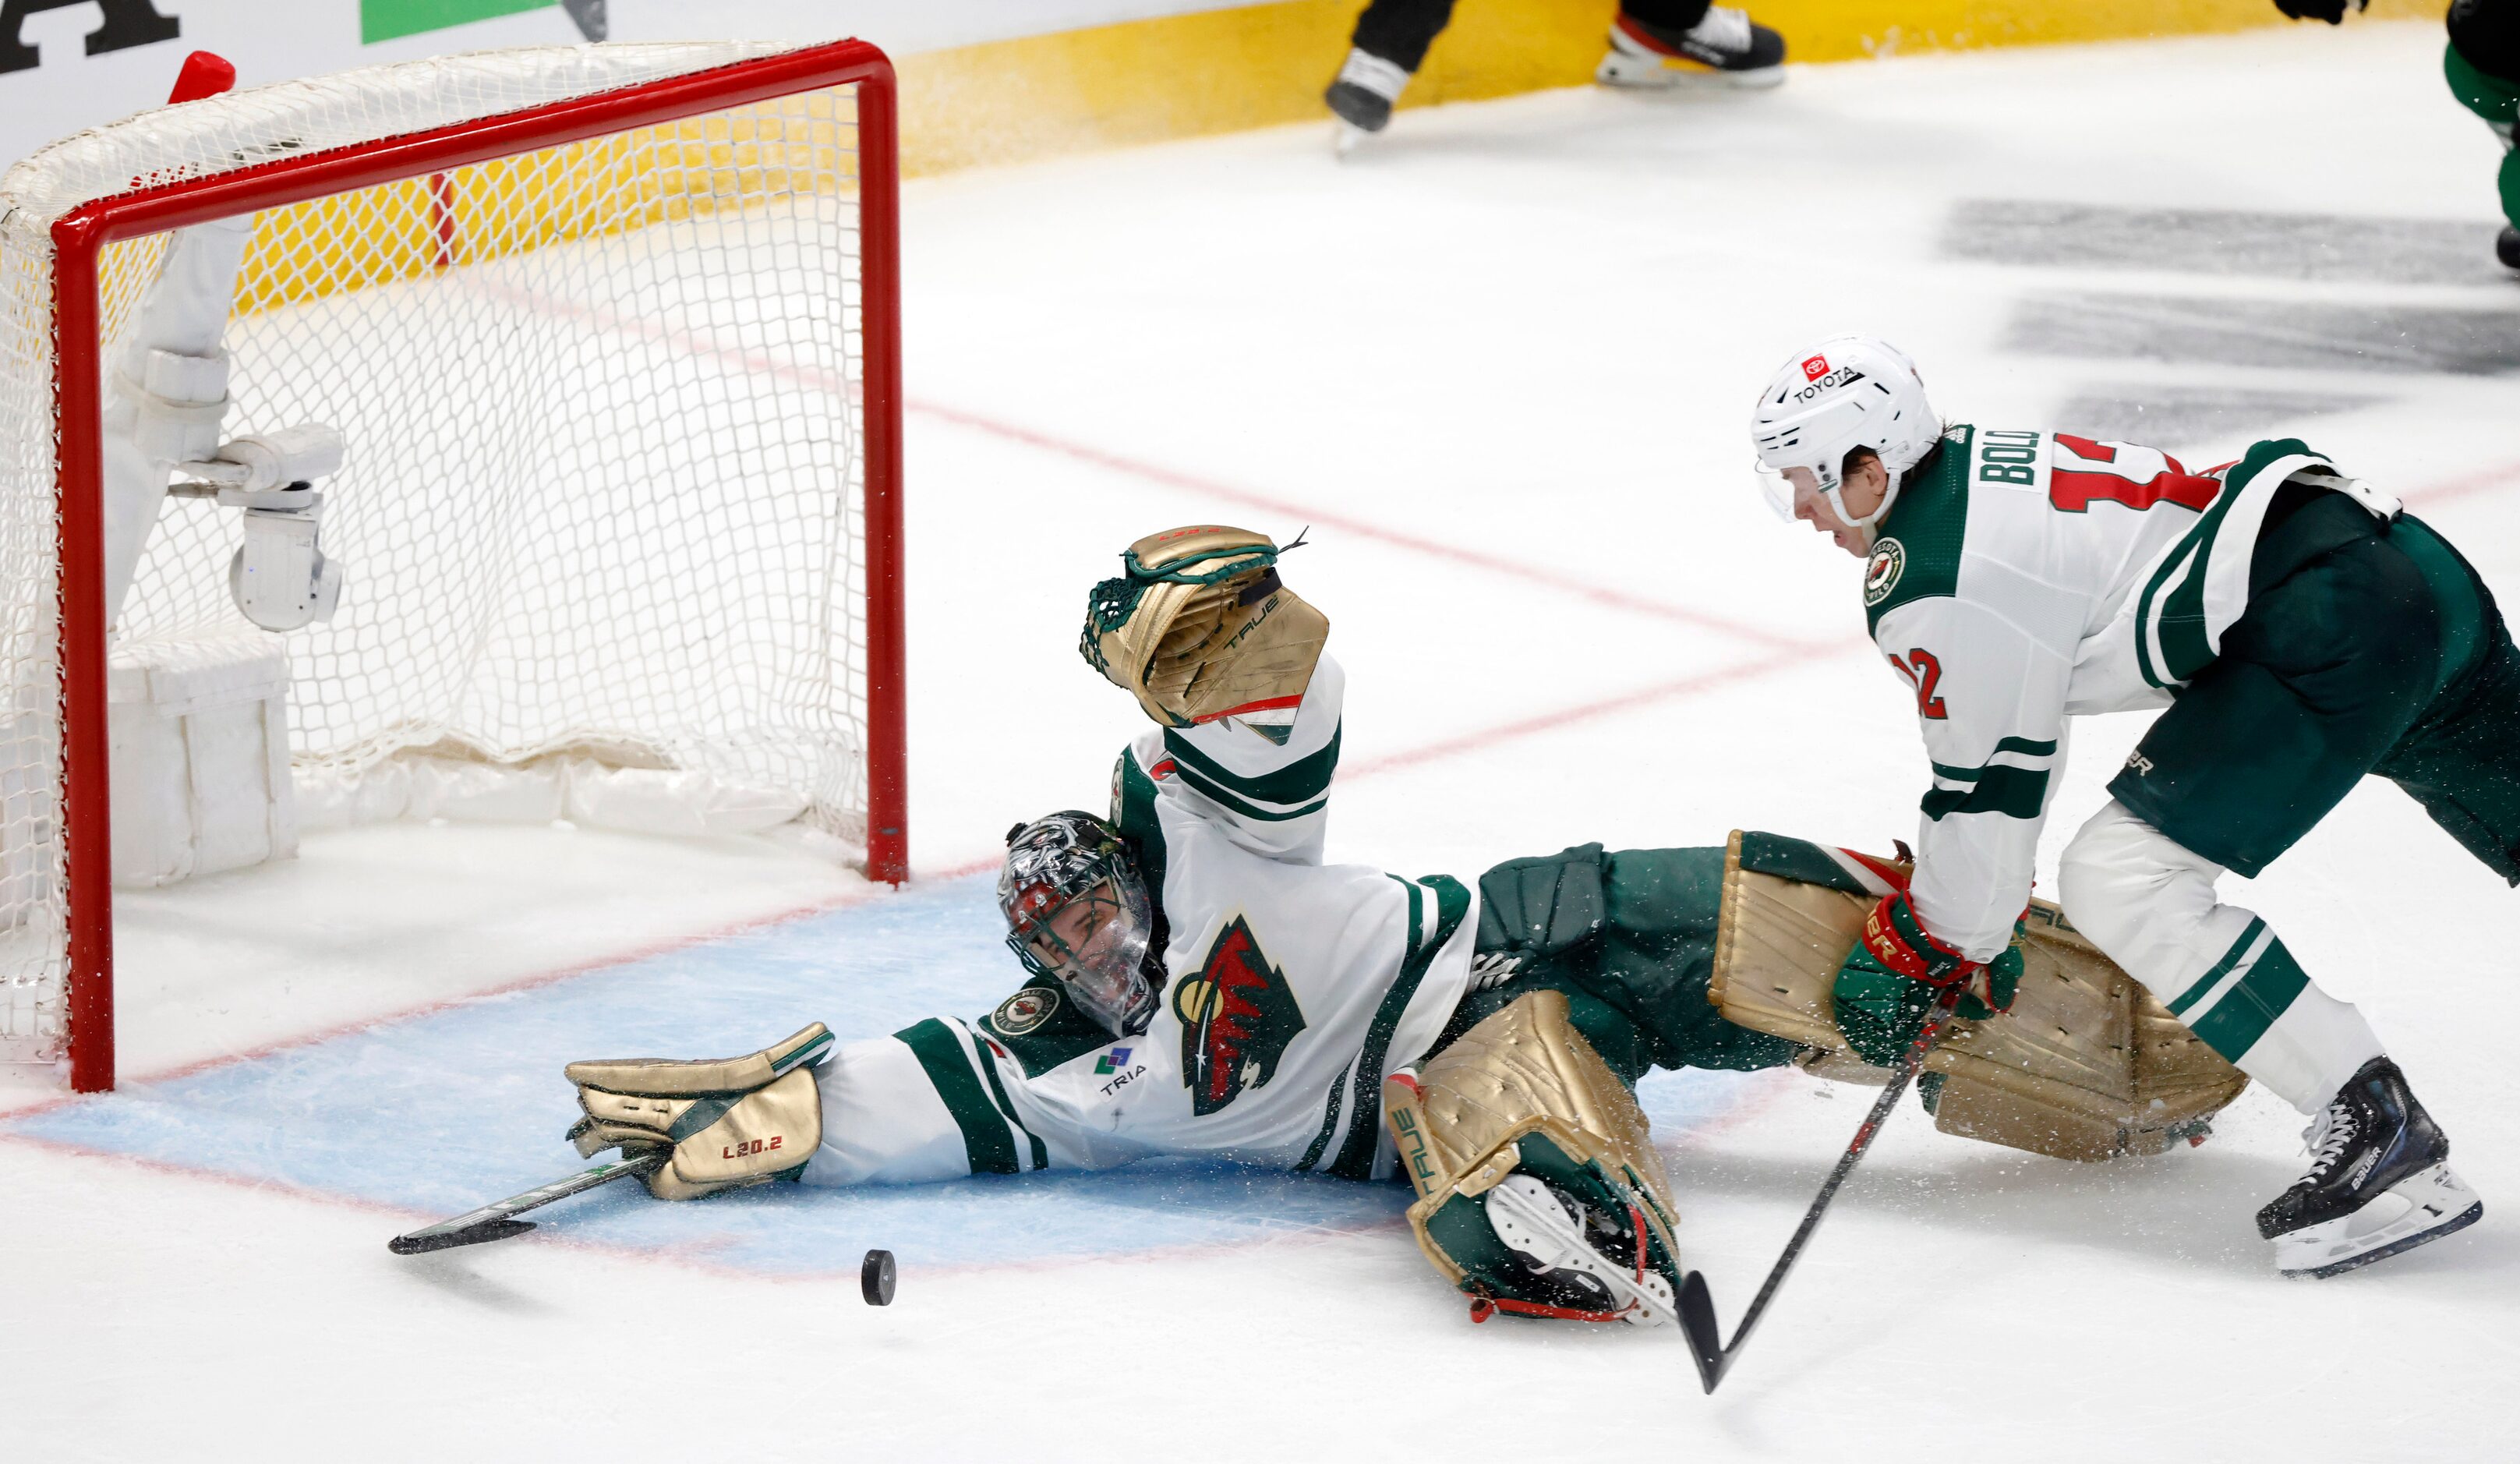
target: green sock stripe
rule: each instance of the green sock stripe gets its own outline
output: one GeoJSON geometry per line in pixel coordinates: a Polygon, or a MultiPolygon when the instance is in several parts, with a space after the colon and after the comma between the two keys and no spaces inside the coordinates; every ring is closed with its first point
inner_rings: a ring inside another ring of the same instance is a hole
{"type": "Polygon", "coordinates": [[[2188,1009],[2200,1001],[2238,965],[2266,929],[2264,920],[2254,918],[2220,961],[2187,989],[2167,1004],[2173,1015],[2183,1017],[2188,1009]]]}
{"type": "Polygon", "coordinates": [[[2246,975],[2202,1017],[2189,1025],[2196,1035],[2228,1060],[2236,1063],[2271,1029],[2310,982],[2279,940],[2273,940],[2246,975]]]}
{"type": "Polygon", "coordinates": [[[912,1050],[933,1087],[962,1131],[971,1173],[1020,1173],[1020,1165],[1007,1123],[988,1099],[961,1042],[942,1021],[930,1018],[894,1034],[912,1050]]]}

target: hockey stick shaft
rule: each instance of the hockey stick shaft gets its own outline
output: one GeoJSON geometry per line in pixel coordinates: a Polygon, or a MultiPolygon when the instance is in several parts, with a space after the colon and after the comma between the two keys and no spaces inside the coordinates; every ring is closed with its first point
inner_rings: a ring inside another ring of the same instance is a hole
{"type": "Polygon", "coordinates": [[[442,1222],[401,1235],[388,1242],[388,1249],[398,1255],[408,1255],[499,1239],[532,1228],[531,1223],[513,1220],[512,1216],[620,1179],[646,1174],[662,1167],[670,1157],[669,1149],[660,1148],[635,1157],[597,1164],[575,1173],[493,1203],[442,1222]]]}
{"type": "Polygon", "coordinates": [[[1685,1278],[1679,1308],[1683,1327],[1699,1369],[1704,1392],[1711,1395],[1755,1328],[1827,1211],[1840,1187],[1867,1152],[1945,1032],[1965,987],[1957,984],[1941,992],[1892,1080],[1886,1084],[1824,1182],[1760,1288],[1729,1344],[1721,1343],[1703,1274],[1692,1271],[1685,1278]]]}

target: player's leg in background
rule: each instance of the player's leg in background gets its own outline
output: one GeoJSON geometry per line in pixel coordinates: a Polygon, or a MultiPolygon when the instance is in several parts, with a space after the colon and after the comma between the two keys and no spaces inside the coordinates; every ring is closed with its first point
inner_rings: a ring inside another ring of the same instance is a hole
{"type": "Polygon", "coordinates": [[[1600,84],[1637,87],[1662,87],[1712,78],[1740,87],[1768,87],[1781,82],[1786,46],[1778,32],[1754,23],[1744,10],[1701,0],[1624,0],[1609,32],[1609,49],[1595,74],[1600,84]]]}
{"type": "Polygon", "coordinates": [[[2452,585],[2461,576],[2474,588],[2471,601],[2452,597],[2453,641],[2464,631],[2473,649],[2452,655],[2455,674],[2416,725],[2404,735],[2374,771],[2395,781],[2473,855],[2511,885],[2520,886],[2520,652],[2489,592],[2454,551],[2417,520],[2403,516],[2391,533],[2392,541],[2448,563],[2435,576],[2452,585]]]}
{"type": "Polygon", "coordinates": [[[1327,103],[1342,123],[1342,149],[1359,134],[1380,132],[1388,123],[1393,108],[1435,38],[1450,23],[1455,0],[1373,0],[1359,18],[1348,56],[1325,96],[1327,103]]]}
{"type": "Polygon", "coordinates": [[[2499,200],[2506,225],[2498,239],[2498,254],[2503,265],[2520,270],[2520,152],[2513,152],[2515,121],[2520,121],[2520,0],[2455,0],[2448,15],[2449,43],[2445,56],[2445,71],[2453,96],[2490,125],[2506,148],[2498,178],[2499,200]]]}
{"type": "Polygon", "coordinates": [[[2224,637],[2222,656],[2163,713],[2109,788],[2114,799],[2079,832],[2062,858],[2063,906],[2076,925],[2229,1062],[2312,1118],[2312,1171],[2259,1213],[2284,1270],[2322,1274],[2381,1258],[2467,1223],[2476,1204],[2447,1168],[2448,1145],[2358,1009],[2322,991],[2285,943],[2253,912],[2221,902],[2213,885],[2227,867],[2254,876],[2300,839],[2445,698],[2462,693],[2472,638],[2452,632],[2457,585],[2436,580],[2352,500],[2323,492],[2293,500],[2297,510],[2260,538],[2251,607],[2224,637]]]}

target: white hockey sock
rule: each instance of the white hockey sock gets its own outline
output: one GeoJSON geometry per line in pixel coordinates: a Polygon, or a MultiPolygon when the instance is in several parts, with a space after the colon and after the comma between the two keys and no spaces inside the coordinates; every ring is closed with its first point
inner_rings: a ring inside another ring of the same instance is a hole
{"type": "Polygon", "coordinates": [[[2063,902],[2069,919],[2215,1050],[2306,1115],[2323,1107],[2365,1062],[2384,1053],[2380,1041],[2356,1008],[2320,990],[2264,921],[2246,910],[2219,902],[2213,887],[2223,868],[2185,849],[2112,801],[2079,832],[2062,860],[2063,902]]]}
{"type": "Polygon", "coordinates": [[[1352,48],[1336,79],[1361,88],[1395,104],[1409,82],[1412,73],[1389,61],[1359,49],[1352,48]]]}

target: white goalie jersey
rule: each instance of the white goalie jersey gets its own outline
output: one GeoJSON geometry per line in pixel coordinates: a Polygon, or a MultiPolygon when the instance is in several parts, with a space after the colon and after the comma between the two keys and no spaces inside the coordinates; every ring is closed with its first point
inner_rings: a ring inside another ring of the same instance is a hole
{"type": "Polygon", "coordinates": [[[1390,1159],[1378,1118],[1381,1078],[1425,1054],[1465,991],[1476,920],[1473,892],[1447,876],[1411,880],[1369,867],[1321,863],[1329,786],[1339,756],[1343,672],[1327,655],[1318,662],[1292,728],[1261,730],[1231,717],[1190,728],[1148,730],[1123,753],[1114,775],[1114,820],[1132,841],[1165,925],[1161,1005],[1145,1031],[1115,1038],[1039,977],[979,1021],[938,1018],[845,1047],[820,1071],[825,1139],[803,1178],[821,1184],[929,1181],[973,1173],[1113,1166],[1155,1154],[1189,1154],[1361,1178],[1388,1173],[1390,1159]]]}
{"type": "Polygon", "coordinates": [[[2351,494],[2377,518],[2394,516],[2398,502],[2341,476],[2296,441],[2259,442],[2241,462],[2194,474],[2154,448],[2045,432],[1953,429],[1884,520],[1864,577],[1868,617],[1876,645],[1913,692],[1934,784],[1923,800],[1912,902],[1930,934],[1975,960],[2000,954],[2029,898],[2039,833],[2066,752],[2069,715],[2159,708],[2218,656],[2223,635],[2247,608],[2252,552],[2274,490],[2290,479],[2351,494]]]}

